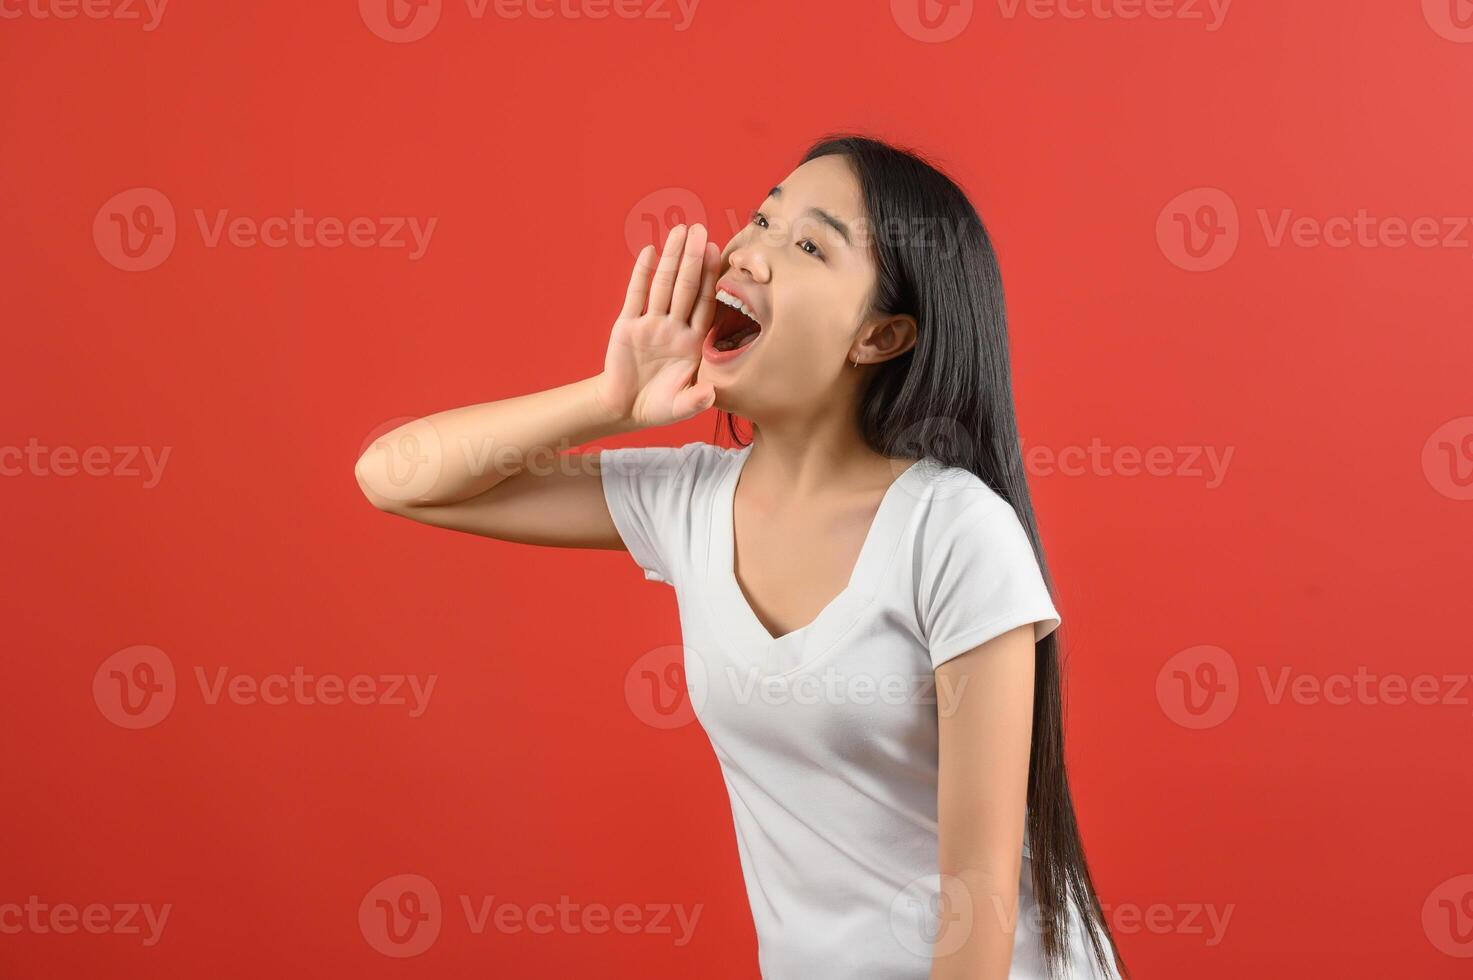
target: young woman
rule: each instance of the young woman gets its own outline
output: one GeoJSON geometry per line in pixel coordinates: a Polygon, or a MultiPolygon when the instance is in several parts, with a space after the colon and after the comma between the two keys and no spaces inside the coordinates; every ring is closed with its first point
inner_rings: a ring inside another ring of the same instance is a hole
{"type": "Polygon", "coordinates": [[[915,155],[862,136],[840,136],[817,143],[721,250],[699,224],[674,228],[657,260],[653,245],[640,252],[599,375],[538,393],[442,412],[401,426],[376,445],[412,440],[420,475],[413,487],[372,447],[356,467],[362,490],[378,508],[428,524],[530,544],[627,549],[647,577],[675,587],[694,706],[725,774],[765,979],[789,980],[1119,977],[1116,951],[1088,873],[1065,772],[1056,612],[1020,455],[998,262],[978,213],[952,180],[915,155]],[[604,436],[682,421],[712,406],[751,422],[752,442],[731,449],[705,443],[558,454],[604,436]]]}

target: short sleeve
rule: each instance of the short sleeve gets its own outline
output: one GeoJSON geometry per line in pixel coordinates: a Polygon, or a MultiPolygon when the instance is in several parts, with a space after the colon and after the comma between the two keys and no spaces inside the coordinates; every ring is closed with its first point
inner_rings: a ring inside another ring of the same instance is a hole
{"type": "Polygon", "coordinates": [[[632,559],[643,569],[647,579],[673,585],[689,554],[694,514],[692,505],[696,484],[702,470],[702,454],[709,444],[694,441],[679,447],[634,447],[601,450],[599,463],[604,496],[611,518],[632,559]]]}
{"type": "Polygon", "coordinates": [[[1026,531],[1011,505],[998,498],[967,506],[942,529],[924,557],[918,606],[933,668],[993,638],[1025,624],[1033,624],[1035,643],[1049,635],[1061,623],[1026,531]]]}

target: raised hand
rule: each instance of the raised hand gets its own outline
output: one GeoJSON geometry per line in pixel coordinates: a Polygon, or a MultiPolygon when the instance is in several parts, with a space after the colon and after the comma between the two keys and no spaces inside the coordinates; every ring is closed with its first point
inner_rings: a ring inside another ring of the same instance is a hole
{"type": "Polygon", "coordinates": [[[715,390],[711,383],[693,383],[700,362],[703,339],[711,327],[715,312],[715,287],[720,269],[720,250],[708,238],[703,224],[678,225],[670,231],[656,267],[654,245],[647,245],[637,256],[622,309],[612,327],[603,373],[599,376],[595,395],[602,406],[616,416],[647,426],[670,424],[691,417],[714,404],[715,390]]]}

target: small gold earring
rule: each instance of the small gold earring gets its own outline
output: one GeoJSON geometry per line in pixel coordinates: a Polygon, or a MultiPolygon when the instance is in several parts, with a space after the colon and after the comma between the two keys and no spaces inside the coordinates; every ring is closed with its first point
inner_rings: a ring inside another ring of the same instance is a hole
{"type": "Polygon", "coordinates": [[[857,368],[858,364],[858,360],[857,355],[856,355],[853,361],[853,366],[857,368]]]}

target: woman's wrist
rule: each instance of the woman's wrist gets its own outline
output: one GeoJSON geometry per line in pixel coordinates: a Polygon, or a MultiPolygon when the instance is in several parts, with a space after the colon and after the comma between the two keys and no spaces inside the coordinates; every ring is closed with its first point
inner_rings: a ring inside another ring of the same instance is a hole
{"type": "Polygon", "coordinates": [[[581,401],[590,426],[601,436],[637,431],[645,427],[626,413],[610,408],[600,395],[606,380],[601,373],[586,378],[579,382],[581,401]]]}

